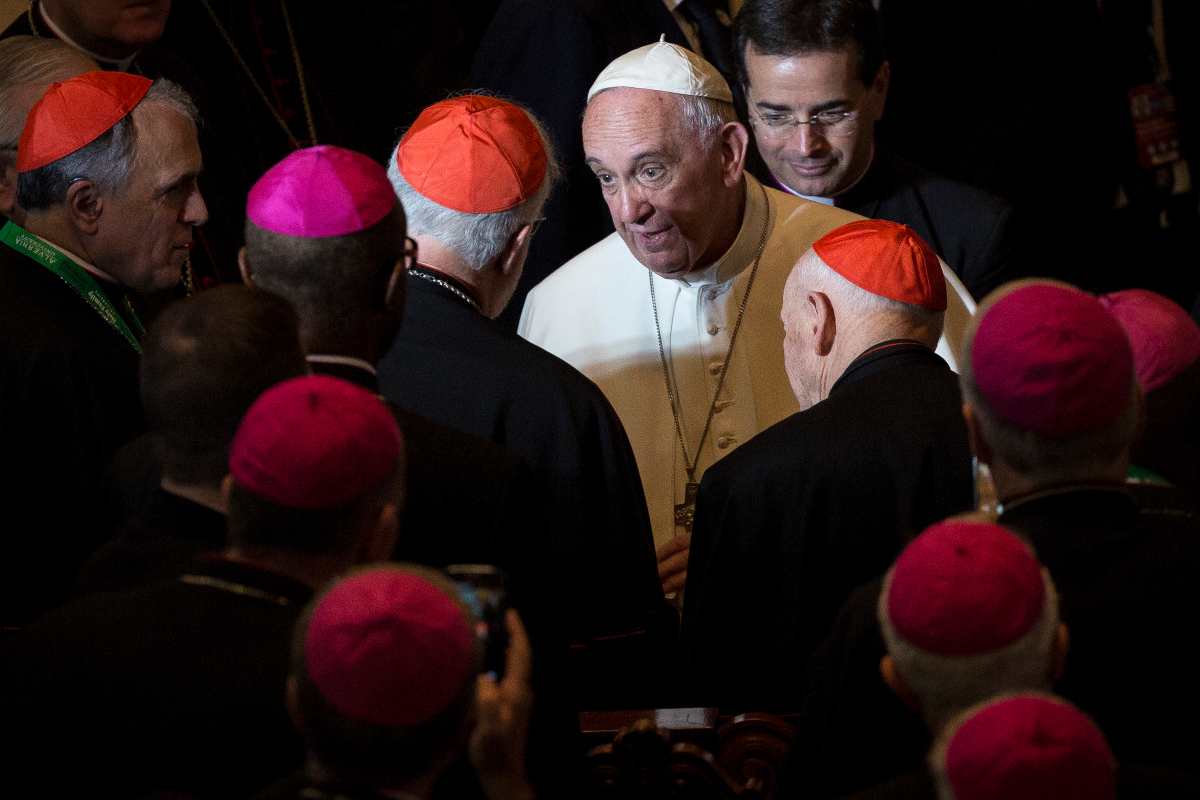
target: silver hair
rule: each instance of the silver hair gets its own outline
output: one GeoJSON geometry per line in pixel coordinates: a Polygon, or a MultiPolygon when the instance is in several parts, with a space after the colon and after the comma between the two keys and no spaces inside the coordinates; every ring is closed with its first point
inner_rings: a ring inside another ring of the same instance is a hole
{"type": "Polygon", "coordinates": [[[687,95],[677,95],[680,99],[680,107],[684,123],[687,129],[696,136],[703,146],[707,148],[715,144],[718,133],[725,124],[739,121],[733,104],[711,98],[687,95]]]}
{"type": "Polygon", "coordinates": [[[0,150],[16,150],[28,108],[13,108],[17,94],[73,77],[90,68],[98,68],[91,59],[59,40],[32,36],[16,36],[0,40],[0,150]]]}
{"type": "MultiPolygon", "coordinates": [[[[81,178],[91,181],[102,194],[119,194],[127,183],[137,156],[137,133],[131,112],[117,122],[111,129],[84,147],[47,165],[19,175],[17,203],[26,210],[45,209],[64,201],[70,185],[81,178]]],[[[167,107],[199,125],[199,115],[191,98],[179,85],[161,78],[154,82],[138,105],[155,104],[167,107]]]]}
{"type": "Polygon", "coordinates": [[[387,173],[405,212],[409,234],[427,236],[437,240],[452,250],[473,270],[481,270],[501,254],[513,235],[523,226],[533,221],[540,215],[551,190],[559,178],[560,170],[550,138],[540,121],[523,106],[516,104],[525,112],[538,130],[547,159],[546,170],[540,186],[533,196],[514,208],[494,213],[469,213],[448,208],[419,193],[400,173],[394,153],[389,159],[387,173]]]}
{"type": "MultiPolygon", "coordinates": [[[[942,334],[945,312],[938,312],[876,295],[854,284],[832,269],[810,249],[800,259],[797,266],[799,272],[796,285],[806,290],[833,291],[839,299],[836,310],[855,320],[877,315],[890,315],[903,320],[911,336],[934,346],[942,334]]],[[[785,302],[795,302],[790,298],[785,298],[785,302]]]]}
{"type": "Polygon", "coordinates": [[[948,656],[929,652],[904,639],[893,627],[888,610],[888,598],[894,574],[894,566],[886,575],[877,608],[877,614],[888,653],[893,660],[896,671],[918,699],[920,710],[930,729],[935,733],[959,711],[998,693],[1014,691],[1048,689],[1052,679],[1051,659],[1060,621],[1058,595],[1048,572],[1043,568],[1044,601],[1040,616],[1033,627],[1017,640],[998,650],[969,656],[948,656]]]}

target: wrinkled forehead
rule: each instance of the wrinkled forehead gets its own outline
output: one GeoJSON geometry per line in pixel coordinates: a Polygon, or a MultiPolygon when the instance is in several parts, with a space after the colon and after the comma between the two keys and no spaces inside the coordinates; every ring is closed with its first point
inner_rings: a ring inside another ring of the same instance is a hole
{"type": "Polygon", "coordinates": [[[611,155],[637,152],[646,148],[679,150],[687,143],[683,121],[684,103],[682,96],[666,92],[629,88],[615,88],[602,91],[592,98],[585,111],[582,130],[585,153],[592,158],[594,149],[603,149],[611,155]]]}

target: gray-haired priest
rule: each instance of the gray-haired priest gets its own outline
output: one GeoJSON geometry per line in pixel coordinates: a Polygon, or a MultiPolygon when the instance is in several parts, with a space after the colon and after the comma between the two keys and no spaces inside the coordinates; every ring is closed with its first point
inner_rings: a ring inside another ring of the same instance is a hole
{"type": "MultiPolygon", "coordinates": [[[[784,371],[779,318],[783,286],[794,262],[821,235],[859,216],[769,189],[743,171],[749,133],[736,119],[729,85],[710,64],[685,49],[661,41],[632,51],[610,63],[591,87],[582,132],[586,160],[596,176],[617,230],[557,270],[528,295],[519,329],[521,335],[573,364],[599,385],[617,411],[633,445],[651,515],[664,589],[670,593],[683,587],[695,494],[704,469],[762,430],[799,410],[784,371]]],[[[958,295],[952,291],[946,326],[953,342],[970,314],[958,295]]],[[[938,351],[955,364],[943,340],[938,351]]]]}

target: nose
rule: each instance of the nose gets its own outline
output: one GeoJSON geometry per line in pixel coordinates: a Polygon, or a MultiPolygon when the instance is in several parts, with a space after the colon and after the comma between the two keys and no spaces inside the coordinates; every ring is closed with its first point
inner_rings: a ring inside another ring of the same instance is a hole
{"type": "Polygon", "coordinates": [[[206,223],[209,216],[207,206],[200,189],[196,186],[187,198],[180,218],[182,222],[194,226],[199,226],[206,223]]]}
{"type": "Polygon", "coordinates": [[[620,225],[636,224],[645,220],[653,213],[653,208],[648,201],[641,186],[635,182],[631,182],[622,186],[619,190],[615,205],[612,209],[615,218],[614,222],[620,225]]]}
{"type": "Polygon", "coordinates": [[[803,156],[807,157],[819,154],[828,144],[823,135],[812,123],[797,125],[797,130],[793,138],[798,152],[803,156]]]}

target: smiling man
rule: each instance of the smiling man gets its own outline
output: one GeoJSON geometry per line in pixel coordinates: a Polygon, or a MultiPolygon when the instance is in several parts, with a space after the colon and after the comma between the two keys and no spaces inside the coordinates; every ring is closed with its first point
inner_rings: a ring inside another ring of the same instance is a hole
{"type": "Polygon", "coordinates": [[[129,294],[175,285],[189,253],[194,228],[207,220],[207,209],[196,183],[202,167],[193,104],[177,85],[125,73],[92,71],[53,85],[31,110],[17,150],[18,205],[24,213],[22,226],[10,221],[0,231],[0,418],[6,420],[8,463],[14,466],[0,496],[18,518],[41,518],[45,530],[36,537],[10,539],[16,552],[5,559],[10,571],[0,574],[0,616],[17,620],[53,599],[65,588],[80,560],[108,535],[101,476],[113,451],[143,430],[137,375],[142,328],[129,294]],[[73,502],[63,504],[65,486],[73,502]]]}
{"type": "Polygon", "coordinates": [[[582,133],[585,155],[617,229],[543,281],[527,298],[519,333],[577,367],[599,385],[618,413],[632,443],[650,511],[664,587],[669,593],[682,587],[696,486],[706,468],[766,427],[799,410],[784,371],[779,314],[783,285],[795,259],[826,231],[855,219],[854,215],[766,188],[743,171],[749,132],[736,120],[729,86],[712,66],[684,48],[662,42],[632,51],[609,64],[590,89],[582,133]]]}
{"type": "MultiPolygon", "coordinates": [[[[976,299],[1016,275],[1011,209],[1005,202],[978,189],[928,172],[887,151],[876,139],[875,125],[883,116],[891,75],[875,10],[870,0],[747,0],[735,22],[739,74],[745,91],[750,125],[763,163],[762,177],[785,191],[870,217],[908,224],[946,261],[976,299]]],[[[953,114],[952,110],[930,109],[930,115],[953,114]]]]}

